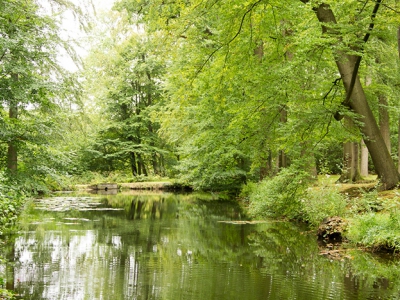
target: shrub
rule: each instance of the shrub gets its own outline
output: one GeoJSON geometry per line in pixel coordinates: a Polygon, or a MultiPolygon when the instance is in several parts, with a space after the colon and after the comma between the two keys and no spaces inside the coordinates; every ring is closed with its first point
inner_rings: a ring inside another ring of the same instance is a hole
{"type": "Polygon", "coordinates": [[[302,207],[302,212],[301,219],[309,223],[313,226],[318,226],[325,218],[330,217],[337,216],[341,217],[345,214],[347,202],[346,197],[341,194],[338,190],[326,187],[318,188],[309,188],[305,196],[301,201],[302,207]]]}
{"type": "Polygon", "coordinates": [[[263,180],[254,190],[250,192],[249,198],[250,202],[249,211],[253,216],[270,217],[286,217],[290,219],[294,219],[298,218],[302,208],[301,199],[304,198],[307,186],[309,182],[310,176],[307,172],[300,170],[294,166],[288,168],[282,169],[278,175],[270,179],[268,178],[263,180]]]}
{"type": "Polygon", "coordinates": [[[243,184],[241,190],[239,194],[239,198],[246,199],[244,200],[249,200],[250,195],[254,192],[257,187],[257,183],[255,183],[250,181],[245,184],[243,184]]]}
{"type": "Polygon", "coordinates": [[[9,188],[0,184],[0,234],[3,234],[4,229],[11,226],[15,225],[15,224],[23,206],[25,198],[23,194],[15,190],[9,188]]]}

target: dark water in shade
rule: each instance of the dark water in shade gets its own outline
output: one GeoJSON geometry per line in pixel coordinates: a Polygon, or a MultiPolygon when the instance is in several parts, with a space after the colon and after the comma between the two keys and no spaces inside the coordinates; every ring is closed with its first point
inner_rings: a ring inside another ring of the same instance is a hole
{"type": "MultiPolygon", "coordinates": [[[[7,287],[14,289],[21,299],[113,299],[191,299],[195,300],[226,299],[400,299],[400,262],[396,259],[386,259],[356,250],[347,252],[347,258],[333,260],[320,255],[320,249],[314,236],[304,231],[295,224],[284,222],[270,222],[255,224],[229,223],[229,221],[247,220],[239,206],[233,202],[205,200],[196,195],[155,194],[151,195],[117,195],[109,196],[95,196],[90,201],[98,204],[76,210],[51,211],[32,209],[22,222],[21,232],[7,238],[3,253],[12,263],[2,267],[7,276],[7,287]]],[[[71,201],[71,197],[63,202],[71,201]]]]}

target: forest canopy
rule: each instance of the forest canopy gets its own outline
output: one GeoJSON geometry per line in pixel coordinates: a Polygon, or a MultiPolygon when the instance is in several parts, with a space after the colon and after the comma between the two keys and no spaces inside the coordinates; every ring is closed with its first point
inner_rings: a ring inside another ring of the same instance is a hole
{"type": "Polygon", "coordinates": [[[141,25],[147,35],[161,40],[166,70],[163,82],[165,104],[157,116],[161,124],[160,132],[175,148],[180,157],[177,168],[184,179],[200,188],[220,186],[236,186],[241,183],[275,174],[283,167],[295,163],[302,165],[313,173],[326,171],[331,172],[344,171],[346,180],[357,180],[359,163],[349,163],[358,144],[363,140],[371,154],[374,172],[378,174],[385,188],[392,188],[398,183],[398,172],[391,154],[399,151],[389,145],[396,145],[398,114],[398,60],[397,37],[399,16],[397,2],[327,1],[323,4],[312,1],[239,1],[226,3],[222,1],[167,2],[163,1],[124,1],[117,2],[115,9],[128,14],[132,23],[141,25]],[[344,157],[349,158],[337,165],[343,143],[351,146],[344,147],[344,157]]]}
{"type": "Polygon", "coordinates": [[[240,190],[243,184],[270,178],[289,167],[306,172],[312,178],[319,174],[341,174],[340,181],[358,181],[368,172],[377,174],[383,189],[391,189],[398,184],[399,82],[398,32],[400,23],[399,4],[395,1],[263,1],[146,1],[117,0],[112,11],[99,13],[92,21],[88,35],[90,48],[80,71],[70,74],[56,62],[61,47],[74,56],[71,44],[61,38],[58,12],[70,9],[83,21],[85,14],[78,6],[52,1],[52,13],[48,14],[34,1],[3,1],[1,49],[2,78],[2,163],[8,177],[57,186],[69,176],[82,176],[91,172],[106,174],[123,173],[134,181],[152,177],[171,177],[197,189],[216,190],[240,190]]]}

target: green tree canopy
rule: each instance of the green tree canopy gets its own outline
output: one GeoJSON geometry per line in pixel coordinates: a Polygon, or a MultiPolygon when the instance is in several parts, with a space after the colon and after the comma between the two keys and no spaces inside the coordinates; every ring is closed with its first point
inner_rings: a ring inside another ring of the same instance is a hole
{"type": "Polygon", "coordinates": [[[71,107],[72,103],[79,103],[79,85],[75,78],[61,67],[58,61],[58,54],[61,48],[74,55],[71,42],[62,39],[60,32],[60,13],[69,7],[74,8],[67,0],[61,3],[55,2],[18,1],[5,0],[1,2],[0,19],[0,55],[1,75],[0,79],[1,101],[1,115],[0,126],[2,127],[0,139],[2,144],[1,151],[1,158],[3,169],[7,167],[13,177],[17,176],[17,168],[20,175],[27,179],[34,181],[39,179],[58,170],[65,170],[66,164],[70,162],[67,155],[62,153],[54,145],[63,138],[63,132],[62,111],[71,107]]]}
{"type": "Polygon", "coordinates": [[[157,131],[159,127],[158,122],[152,119],[152,115],[158,108],[162,101],[161,82],[161,77],[164,71],[164,64],[151,37],[145,35],[128,24],[124,14],[115,13],[111,20],[113,29],[107,29],[105,35],[97,41],[96,50],[92,51],[86,62],[87,95],[97,104],[102,120],[98,130],[88,148],[84,149],[83,157],[87,163],[89,169],[108,172],[113,171],[130,169],[133,176],[144,175],[163,175],[165,155],[169,153],[165,149],[165,144],[158,136],[157,131]]]}
{"type": "Polygon", "coordinates": [[[354,1],[327,1],[322,4],[305,1],[236,1],[232,2],[186,1],[171,2],[159,1],[134,1],[125,0],[117,2],[117,8],[127,10],[135,20],[145,25],[149,33],[161,35],[167,50],[165,55],[168,62],[165,83],[169,98],[162,120],[162,132],[181,149],[181,169],[189,172],[189,180],[198,182],[200,186],[220,185],[223,181],[239,183],[249,176],[255,175],[282,150],[293,160],[302,160],[309,164],[304,158],[312,157],[321,144],[330,139],[338,142],[347,140],[353,133],[343,134],[343,124],[334,121],[333,117],[337,112],[347,115],[355,121],[371,152],[376,170],[388,189],[398,182],[398,174],[388,153],[380,151],[382,142],[376,122],[363,91],[363,85],[358,83],[355,90],[351,92],[352,74],[363,81],[359,74],[381,74],[368,71],[369,63],[380,53],[378,44],[388,52],[394,53],[393,44],[377,42],[394,35],[393,26],[398,18],[396,1],[385,2],[375,13],[376,4],[371,2],[361,3],[354,1]],[[282,121],[282,110],[287,114],[287,120],[282,121]],[[361,63],[357,71],[354,65],[358,59],[361,63]]]}

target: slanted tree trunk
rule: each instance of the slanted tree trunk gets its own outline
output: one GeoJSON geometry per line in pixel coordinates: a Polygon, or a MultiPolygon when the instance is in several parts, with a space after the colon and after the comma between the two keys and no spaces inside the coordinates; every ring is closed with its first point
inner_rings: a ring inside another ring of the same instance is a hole
{"type": "MultiPolygon", "coordinates": [[[[399,181],[399,174],[387,148],[376,121],[373,115],[368,103],[358,75],[354,77],[354,84],[352,89],[352,79],[358,57],[353,55],[349,55],[339,49],[334,50],[335,61],[341,76],[346,92],[349,97],[349,103],[343,103],[360,116],[357,123],[360,130],[364,137],[365,143],[370,153],[376,171],[381,181],[381,189],[391,189],[395,187],[399,181]]],[[[325,24],[337,24],[336,19],[329,5],[322,3],[315,9],[318,20],[323,24],[323,32],[327,33],[330,31],[325,24]]],[[[304,0],[303,2],[309,2],[304,0]]]]}

